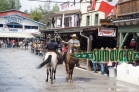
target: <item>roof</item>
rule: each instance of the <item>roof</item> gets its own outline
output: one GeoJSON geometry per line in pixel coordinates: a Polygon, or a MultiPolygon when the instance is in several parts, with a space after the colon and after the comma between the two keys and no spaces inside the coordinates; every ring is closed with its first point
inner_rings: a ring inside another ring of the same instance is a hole
{"type": "Polygon", "coordinates": [[[17,16],[27,20],[31,21],[40,25],[41,26],[45,26],[47,25],[40,22],[27,18],[16,14],[13,15],[3,16],[0,17],[5,17],[3,18],[10,16],[17,16]]]}
{"type": "Polygon", "coordinates": [[[0,37],[4,37],[15,38],[36,38],[32,35],[34,34],[29,33],[17,32],[6,32],[0,31],[0,37]]]}
{"type": "Polygon", "coordinates": [[[77,10],[69,10],[56,12],[47,16],[52,17],[63,15],[61,14],[70,15],[80,13],[80,9],[75,9],[77,10]]]}
{"type": "Polygon", "coordinates": [[[84,29],[89,28],[96,27],[97,28],[102,26],[84,26],[82,27],[75,27],[61,28],[56,28],[44,30],[40,30],[41,33],[48,33],[46,32],[51,33],[56,33],[54,32],[63,33],[68,33],[79,32],[84,29]]]}
{"type": "Polygon", "coordinates": [[[30,14],[20,11],[15,9],[10,9],[12,10],[0,11],[0,13],[2,13],[11,11],[15,11],[20,12],[25,14],[29,14],[28,15],[30,14]]]}

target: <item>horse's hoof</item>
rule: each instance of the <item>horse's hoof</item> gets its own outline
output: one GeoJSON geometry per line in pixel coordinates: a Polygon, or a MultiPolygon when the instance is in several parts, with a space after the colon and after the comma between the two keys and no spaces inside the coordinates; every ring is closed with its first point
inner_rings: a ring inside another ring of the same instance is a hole
{"type": "Polygon", "coordinates": [[[47,78],[46,81],[47,82],[48,82],[47,78]]]}
{"type": "Polygon", "coordinates": [[[49,78],[52,79],[52,77],[49,78]]]}

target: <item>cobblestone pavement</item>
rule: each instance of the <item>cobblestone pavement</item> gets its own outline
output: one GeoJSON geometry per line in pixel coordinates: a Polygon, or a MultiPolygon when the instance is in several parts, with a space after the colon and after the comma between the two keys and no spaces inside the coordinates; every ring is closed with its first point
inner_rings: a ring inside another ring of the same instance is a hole
{"type": "Polygon", "coordinates": [[[47,84],[45,81],[46,77],[46,72],[45,67],[44,67],[40,69],[36,69],[36,68],[42,61],[42,57],[36,55],[30,52],[30,50],[24,50],[15,48],[15,49],[10,48],[6,49],[1,49],[0,47],[0,92],[112,92],[116,91],[121,92],[139,92],[139,86],[134,85],[130,84],[115,80],[115,78],[110,78],[103,75],[95,74],[94,73],[79,69],[80,68],[75,68],[73,75],[73,82],[70,83],[66,81],[66,76],[65,69],[64,65],[59,65],[57,69],[56,78],[53,85],[52,83],[51,85],[50,80],[47,84]]]}

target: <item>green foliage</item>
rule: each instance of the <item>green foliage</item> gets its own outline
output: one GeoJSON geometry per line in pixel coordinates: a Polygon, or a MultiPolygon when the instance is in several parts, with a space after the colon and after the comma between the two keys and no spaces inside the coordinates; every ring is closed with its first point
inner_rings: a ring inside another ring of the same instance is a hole
{"type": "Polygon", "coordinates": [[[26,10],[23,12],[29,14],[28,11],[29,10],[26,10]]]}
{"type": "Polygon", "coordinates": [[[49,15],[58,11],[59,11],[59,7],[58,4],[53,5],[52,9],[51,7],[51,3],[49,1],[47,2],[42,6],[40,4],[39,7],[35,9],[32,10],[31,8],[30,17],[31,19],[41,22],[45,24],[47,24],[47,26],[50,26],[50,22],[52,21],[48,20],[47,14],[48,15],[49,15]],[[49,22],[49,23],[48,24],[48,22],[49,22]]]}
{"type": "Polygon", "coordinates": [[[42,12],[38,9],[40,8],[36,8],[36,9],[30,11],[30,18],[34,20],[38,21],[42,20],[42,12]]]}
{"type": "Polygon", "coordinates": [[[58,4],[55,4],[52,9],[51,12],[53,13],[59,11],[59,7],[58,4]]]}
{"type": "Polygon", "coordinates": [[[17,9],[18,11],[21,7],[20,0],[0,0],[0,11],[4,11],[12,9],[17,9]]]}

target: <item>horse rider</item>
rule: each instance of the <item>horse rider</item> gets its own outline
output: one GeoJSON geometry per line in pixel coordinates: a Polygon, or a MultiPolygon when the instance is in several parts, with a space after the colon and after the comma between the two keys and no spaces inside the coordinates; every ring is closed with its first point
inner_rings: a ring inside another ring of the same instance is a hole
{"type": "MultiPolygon", "coordinates": [[[[74,48],[77,48],[75,49],[80,48],[80,42],[77,38],[77,35],[75,34],[73,34],[71,35],[72,39],[71,38],[68,42],[64,42],[68,44],[71,43],[73,43],[74,48]]],[[[64,52],[64,54],[62,58],[63,62],[66,58],[66,54],[67,52],[68,51],[64,52]]],[[[76,66],[79,66],[79,62],[78,62],[76,66]]]]}
{"type": "Polygon", "coordinates": [[[58,43],[55,41],[55,37],[56,36],[52,35],[50,41],[49,40],[46,44],[46,48],[48,51],[49,52],[55,52],[56,53],[58,57],[57,56],[58,62],[59,64],[61,61],[61,57],[58,51],[57,50],[59,47],[58,43]]]}

